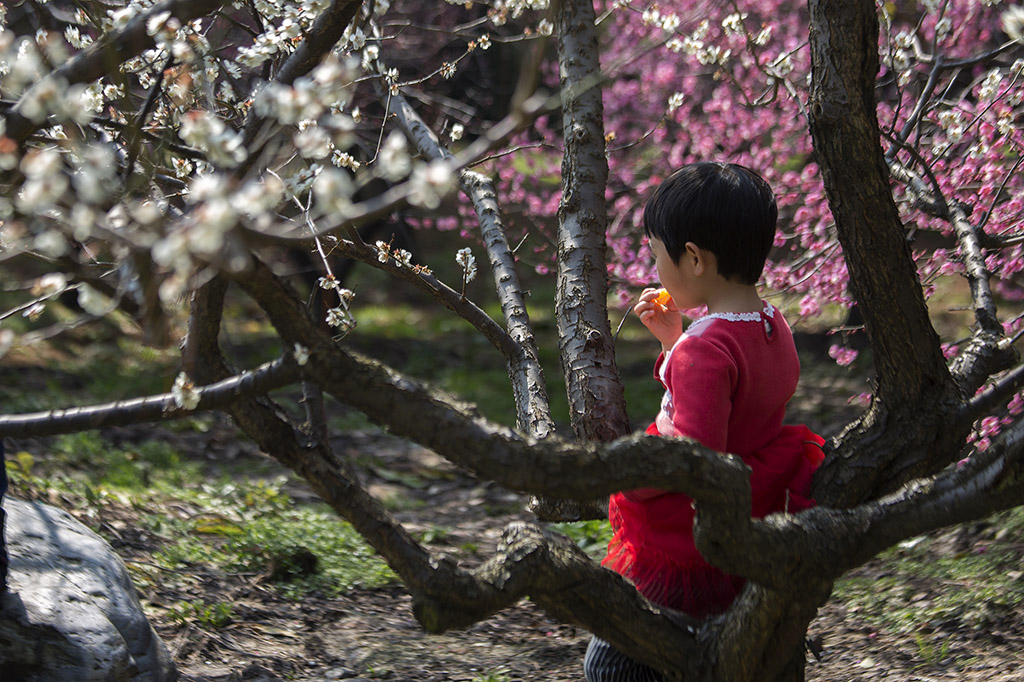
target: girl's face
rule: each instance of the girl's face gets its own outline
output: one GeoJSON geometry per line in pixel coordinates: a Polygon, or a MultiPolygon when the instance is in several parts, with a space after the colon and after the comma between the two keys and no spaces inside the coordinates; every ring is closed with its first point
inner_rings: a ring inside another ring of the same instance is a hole
{"type": "Polygon", "coordinates": [[[691,242],[687,242],[686,247],[677,264],[668,253],[663,242],[653,236],[649,240],[651,248],[655,256],[655,263],[661,285],[669,292],[677,308],[684,310],[700,307],[706,303],[702,277],[706,269],[706,253],[691,242]]]}

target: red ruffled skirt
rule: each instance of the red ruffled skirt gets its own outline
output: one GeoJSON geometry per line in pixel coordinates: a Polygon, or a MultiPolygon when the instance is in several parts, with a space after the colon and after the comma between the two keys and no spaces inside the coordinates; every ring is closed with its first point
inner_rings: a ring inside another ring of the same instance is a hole
{"type": "MultiPolygon", "coordinates": [[[[648,600],[698,618],[725,612],[745,583],[743,578],[729,575],[707,563],[697,550],[693,538],[694,507],[692,498],[680,493],[667,493],[646,499],[632,500],[624,493],[616,493],[610,499],[609,516],[614,534],[602,564],[629,579],[648,600]]],[[[752,516],[758,518],[777,511],[797,512],[815,505],[809,494],[811,476],[824,458],[822,447],[825,441],[804,426],[784,426],[779,436],[761,451],[743,459],[751,468],[752,516]]],[[[647,432],[657,435],[656,427],[652,426],[647,432]]]]}

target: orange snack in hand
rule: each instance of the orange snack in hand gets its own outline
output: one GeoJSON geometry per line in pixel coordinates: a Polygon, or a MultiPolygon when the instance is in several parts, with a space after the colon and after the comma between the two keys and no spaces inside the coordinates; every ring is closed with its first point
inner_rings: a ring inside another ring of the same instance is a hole
{"type": "Polygon", "coordinates": [[[668,303],[672,300],[670,294],[663,288],[658,290],[656,297],[653,299],[653,302],[663,307],[666,307],[668,303]]]}

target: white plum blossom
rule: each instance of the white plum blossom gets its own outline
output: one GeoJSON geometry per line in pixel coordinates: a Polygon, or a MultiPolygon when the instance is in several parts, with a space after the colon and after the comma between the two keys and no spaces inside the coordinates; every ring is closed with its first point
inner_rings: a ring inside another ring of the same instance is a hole
{"type": "Polygon", "coordinates": [[[288,177],[284,178],[285,191],[289,194],[295,196],[301,195],[311,188],[315,180],[321,172],[322,168],[319,164],[313,163],[308,167],[302,168],[288,177]]]}
{"type": "Polygon", "coordinates": [[[393,252],[397,267],[412,267],[412,253],[404,249],[398,249],[393,252]]]}
{"type": "Polygon", "coordinates": [[[669,112],[673,112],[680,107],[683,103],[684,99],[684,95],[680,92],[676,92],[669,98],[668,103],[668,108],[669,112]]]}
{"type": "Polygon", "coordinates": [[[987,75],[979,89],[978,93],[980,98],[984,100],[991,100],[997,93],[1002,80],[1002,72],[998,69],[992,69],[987,75]]]}
{"type": "Polygon", "coordinates": [[[285,185],[279,178],[273,175],[269,175],[264,177],[246,182],[241,189],[233,193],[230,198],[233,206],[238,213],[255,218],[268,211],[275,209],[284,198],[285,185]]]}
{"type": "Polygon", "coordinates": [[[335,149],[331,157],[332,163],[336,166],[344,168],[348,168],[354,171],[359,169],[362,165],[351,154],[335,149]]]}
{"type": "Polygon", "coordinates": [[[67,277],[61,273],[49,273],[38,278],[34,283],[32,289],[32,294],[36,296],[49,296],[63,291],[68,286],[67,277]]]}
{"type": "Polygon", "coordinates": [[[379,47],[376,45],[370,45],[365,47],[362,53],[362,58],[360,64],[364,70],[369,71],[374,63],[376,63],[379,58],[379,47]]]}
{"type": "Polygon", "coordinates": [[[113,308],[112,302],[105,296],[88,284],[80,284],[78,290],[77,300],[80,307],[87,313],[95,317],[100,317],[110,312],[113,308]]]}
{"type": "Polygon", "coordinates": [[[463,269],[463,280],[464,284],[472,281],[476,277],[477,271],[476,261],[469,247],[465,247],[457,251],[456,257],[456,261],[463,269]]]}
{"type": "Polygon", "coordinates": [[[177,375],[171,391],[174,403],[180,408],[187,410],[193,410],[198,407],[200,400],[200,394],[192,382],[187,376],[184,371],[177,375]]]}
{"type": "Polygon", "coordinates": [[[64,236],[59,230],[53,229],[48,229],[36,235],[33,241],[33,248],[40,252],[45,256],[51,258],[57,258],[64,255],[68,249],[67,241],[64,236]]]}
{"type": "Polygon", "coordinates": [[[339,306],[328,310],[325,320],[329,326],[337,328],[344,333],[349,331],[356,326],[356,321],[349,312],[343,307],[339,306]]]}
{"type": "Polygon", "coordinates": [[[789,54],[781,54],[776,59],[769,63],[768,72],[772,75],[778,78],[784,78],[792,72],[794,67],[792,60],[789,54]]]}
{"type": "Polygon", "coordinates": [[[391,181],[397,181],[407,176],[410,171],[412,164],[405,137],[397,131],[393,131],[386,139],[380,151],[378,162],[380,166],[380,170],[384,177],[391,181]]]}
{"type": "Polygon", "coordinates": [[[454,123],[449,132],[449,136],[452,142],[461,140],[464,134],[464,128],[463,124],[459,123],[454,123]]]}
{"type": "Polygon", "coordinates": [[[323,213],[328,215],[345,214],[352,208],[352,199],[355,189],[352,181],[346,172],[330,167],[325,167],[316,178],[312,186],[317,205],[323,213]]]}
{"type": "Polygon", "coordinates": [[[743,20],[747,17],[746,13],[734,13],[729,15],[722,21],[722,25],[727,35],[735,34],[739,34],[743,32],[743,20]]]}
{"type": "Polygon", "coordinates": [[[296,362],[300,366],[304,366],[308,363],[310,355],[310,350],[298,342],[294,343],[293,356],[296,362]]]}
{"type": "Polygon", "coordinates": [[[1020,43],[1024,43],[1024,6],[1020,5],[1015,5],[1008,8],[1001,16],[1001,26],[1009,38],[1020,43]]]}
{"type": "Polygon", "coordinates": [[[542,35],[547,36],[551,36],[554,31],[554,25],[550,20],[546,19],[542,19],[538,24],[537,31],[542,35]]]}
{"type": "Polygon", "coordinates": [[[642,20],[645,24],[652,25],[660,23],[661,16],[660,11],[657,5],[653,5],[643,11],[642,20]]]}
{"type": "Polygon", "coordinates": [[[417,164],[409,181],[410,186],[408,199],[411,204],[434,210],[440,205],[441,199],[455,189],[455,179],[449,164],[442,160],[435,160],[427,164],[417,164]]]}
{"type": "Polygon", "coordinates": [[[172,159],[172,165],[176,177],[180,178],[187,177],[194,171],[194,164],[188,159],[176,157],[172,159]]]}
{"type": "Polygon", "coordinates": [[[9,329],[0,329],[0,358],[6,355],[13,345],[15,340],[15,335],[13,331],[9,329]]]}
{"type": "Polygon", "coordinates": [[[207,158],[212,164],[228,167],[236,166],[245,159],[246,154],[242,142],[241,135],[228,129],[224,122],[213,113],[203,110],[194,110],[185,115],[182,120],[179,135],[186,143],[205,152],[207,158]]]}
{"type": "Polygon", "coordinates": [[[671,13],[666,15],[662,18],[661,25],[662,30],[668,33],[673,33],[680,26],[681,21],[676,13],[671,13]]]}
{"type": "Polygon", "coordinates": [[[305,128],[296,133],[293,138],[293,142],[297,150],[303,157],[317,160],[326,158],[331,154],[332,148],[331,140],[327,132],[318,126],[313,125],[305,128]]]}
{"type": "Polygon", "coordinates": [[[60,154],[52,148],[31,151],[23,157],[20,166],[26,178],[16,198],[16,203],[21,210],[29,213],[43,211],[62,199],[69,186],[68,179],[64,172],[60,154]]]}

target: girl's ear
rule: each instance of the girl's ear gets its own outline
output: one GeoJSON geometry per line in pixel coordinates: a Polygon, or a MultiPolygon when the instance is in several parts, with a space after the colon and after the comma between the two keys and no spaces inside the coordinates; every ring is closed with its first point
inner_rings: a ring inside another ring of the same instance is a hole
{"type": "Polygon", "coordinates": [[[709,257],[713,256],[709,251],[702,249],[692,242],[685,243],[685,251],[682,258],[690,259],[692,266],[694,275],[701,276],[705,271],[709,264],[709,257]]]}

